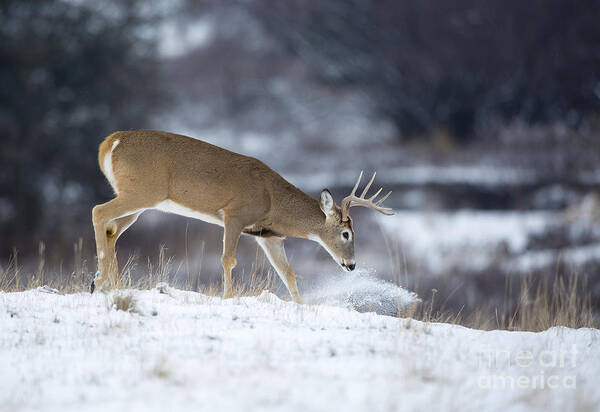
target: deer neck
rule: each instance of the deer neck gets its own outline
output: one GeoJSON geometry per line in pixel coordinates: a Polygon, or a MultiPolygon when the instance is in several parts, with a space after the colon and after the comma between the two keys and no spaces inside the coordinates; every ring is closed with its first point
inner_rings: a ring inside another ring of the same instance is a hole
{"type": "Polygon", "coordinates": [[[287,236],[299,238],[306,238],[308,239],[320,236],[325,218],[320,208],[318,200],[311,197],[298,189],[295,190],[299,191],[293,196],[289,197],[287,202],[282,205],[280,218],[278,219],[280,228],[276,229],[287,236]]]}

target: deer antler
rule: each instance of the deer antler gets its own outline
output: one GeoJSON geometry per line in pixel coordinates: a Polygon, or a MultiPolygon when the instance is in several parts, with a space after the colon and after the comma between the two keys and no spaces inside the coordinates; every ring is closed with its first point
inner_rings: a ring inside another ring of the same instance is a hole
{"type": "Polygon", "coordinates": [[[342,216],[342,220],[344,221],[348,220],[349,212],[349,208],[353,206],[363,206],[377,211],[385,215],[394,215],[394,213],[390,212],[391,208],[382,207],[381,205],[388,197],[393,191],[388,192],[385,196],[374,203],[375,198],[381,193],[382,189],[381,187],[374,195],[369,198],[365,199],[367,193],[376,176],[376,171],[370,180],[363,190],[362,194],[357,198],[355,194],[363,175],[363,171],[361,171],[358,179],[350,195],[344,198],[341,204],[342,216]]]}

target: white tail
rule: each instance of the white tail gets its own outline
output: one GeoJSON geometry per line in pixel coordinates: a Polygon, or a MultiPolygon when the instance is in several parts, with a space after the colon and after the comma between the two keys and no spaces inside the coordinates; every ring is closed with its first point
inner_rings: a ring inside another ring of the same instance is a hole
{"type": "Polygon", "coordinates": [[[343,200],[341,208],[337,206],[328,190],[323,189],[319,200],[312,198],[288,182],[259,160],[232,152],[189,137],[159,131],[141,130],[112,133],[101,143],[99,151],[99,164],[117,196],[110,201],[94,207],[92,213],[98,257],[98,272],[91,286],[92,292],[110,277],[115,287],[120,286],[115,248],[117,239],[145,210],[156,209],[202,220],[224,226],[222,262],[223,268],[224,297],[232,297],[231,271],[236,265],[236,248],[241,234],[254,236],[296,302],[300,301],[295,275],[286,257],[283,240],[288,236],[311,239],[320,243],[343,268],[354,270],[354,233],[348,211],[351,206],[361,205],[389,215],[389,209],[380,206],[385,198],[372,203],[381,190],[369,199],[364,198],[375,176],[371,180],[360,197],[354,196],[361,177],[350,195],[343,200]]]}

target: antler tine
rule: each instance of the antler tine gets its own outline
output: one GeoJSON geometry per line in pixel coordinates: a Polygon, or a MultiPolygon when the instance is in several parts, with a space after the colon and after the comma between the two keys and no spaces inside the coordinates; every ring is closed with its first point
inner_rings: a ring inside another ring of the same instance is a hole
{"type": "Polygon", "coordinates": [[[362,169],[357,180],[352,190],[350,195],[343,199],[342,204],[341,202],[342,220],[344,221],[348,220],[349,209],[351,205],[352,199],[356,198],[355,194],[361,181],[363,174],[363,173],[362,169]]]}
{"type": "Polygon", "coordinates": [[[382,191],[382,187],[373,195],[367,199],[365,197],[375,178],[376,172],[373,175],[358,198],[356,195],[356,191],[359,185],[363,175],[363,171],[361,171],[358,179],[350,195],[344,198],[341,205],[342,209],[342,220],[348,220],[349,212],[349,208],[353,206],[363,206],[374,210],[386,215],[393,215],[392,209],[380,205],[389,197],[392,192],[388,192],[384,197],[374,202],[377,197],[382,191]]]}
{"type": "Polygon", "coordinates": [[[360,196],[361,199],[365,199],[364,198],[375,178],[376,174],[376,172],[375,171],[372,177],[368,183],[365,187],[361,195],[360,196]]]}
{"type": "Polygon", "coordinates": [[[361,181],[363,174],[363,172],[362,169],[357,180],[350,195],[351,197],[355,195],[357,189],[361,181]]]}
{"type": "Polygon", "coordinates": [[[389,196],[392,192],[393,191],[389,191],[384,197],[378,200],[375,204],[377,206],[381,205],[389,196]]]}
{"type": "Polygon", "coordinates": [[[384,188],[380,188],[375,194],[368,199],[370,201],[374,200],[381,192],[383,189],[384,188]]]}

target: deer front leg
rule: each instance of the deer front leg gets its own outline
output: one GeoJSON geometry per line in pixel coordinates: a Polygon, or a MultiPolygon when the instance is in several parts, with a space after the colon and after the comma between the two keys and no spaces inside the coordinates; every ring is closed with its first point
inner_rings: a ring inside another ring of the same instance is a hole
{"type": "Polygon", "coordinates": [[[297,286],[295,273],[288,262],[284,247],[284,239],[275,237],[267,238],[262,238],[258,237],[256,240],[265,253],[271,264],[275,269],[288,290],[295,303],[302,303],[297,286]]]}
{"type": "Polygon", "coordinates": [[[223,253],[222,255],[223,277],[223,299],[230,298],[233,296],[232,289],[232,283],[231,272],[237,263],[236,258],[236,252],[239,238],[244,227],[238,219],[229,217],[224,217],[224,224],[223,253]]]}

